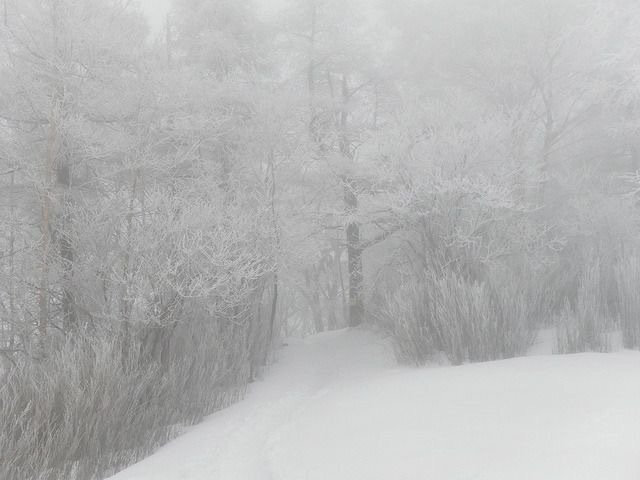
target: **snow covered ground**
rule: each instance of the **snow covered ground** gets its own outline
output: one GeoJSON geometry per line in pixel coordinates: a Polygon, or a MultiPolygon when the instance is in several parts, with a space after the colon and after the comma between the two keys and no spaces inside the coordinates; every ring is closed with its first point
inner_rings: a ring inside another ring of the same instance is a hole
{"type": "Polygon", "coordinates": [[[395,366],[389,346],[371,333],[357,330],[326,333],[289,344],[264,380],[252,385],[246,400],[215,414],[150,457],[114,476],[111,480],[497,480],[640,480],[640,353],[588,354],[565,356],[537,356],[458,367],[408,368],[395,366]]]}

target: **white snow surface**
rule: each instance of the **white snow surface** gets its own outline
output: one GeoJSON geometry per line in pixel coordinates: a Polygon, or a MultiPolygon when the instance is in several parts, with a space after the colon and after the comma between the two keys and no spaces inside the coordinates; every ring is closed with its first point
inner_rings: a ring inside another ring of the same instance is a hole
{"type": "Polygon", "coordinates": [[[640,480],[640,353],[588,354],[561,356],[544,355],[455,367],[408,368],[395,366],[388,343],[365,330],[344,330],[290,342],[263,380],[253,383],[245,400],[214,414],[143,461],[115,475],[111,480],[501,480],[640,480]]]}

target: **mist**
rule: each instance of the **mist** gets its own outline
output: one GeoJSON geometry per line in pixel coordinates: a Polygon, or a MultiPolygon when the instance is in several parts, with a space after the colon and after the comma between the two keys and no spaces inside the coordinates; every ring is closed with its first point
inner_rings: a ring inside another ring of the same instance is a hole
{"type": "Polygon", "coordinates": [[[176,480],[423,479],[639,479],[640,447],[637,436],[640,357],[640,3],[627,0],[0,0],[0,480],[176,480]]]}

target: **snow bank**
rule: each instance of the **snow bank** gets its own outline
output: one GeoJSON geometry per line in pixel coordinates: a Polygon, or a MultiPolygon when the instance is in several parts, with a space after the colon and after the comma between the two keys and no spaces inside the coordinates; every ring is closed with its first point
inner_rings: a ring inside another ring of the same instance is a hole
{"type": "Polygon", "coordinates": [[[389,347],[367,331],[342,331],[313,337],[285,348],[281,359],[264,380],[253,385],[246,400],[213,416],[142,462],[114,476],[111,480],[270,480],[399,480],[404,479],[473,480],[571,480],[637,480],[640,476],[640,354],[632,352],[562,356],[540,356],[457,367],[443,367],[418,370],[394,367],[389,347]]]}

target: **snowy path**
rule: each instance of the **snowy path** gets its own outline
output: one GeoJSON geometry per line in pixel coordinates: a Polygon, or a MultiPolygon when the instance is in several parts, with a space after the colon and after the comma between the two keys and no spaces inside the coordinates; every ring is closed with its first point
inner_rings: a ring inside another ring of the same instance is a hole
{"type": "Polygon", "coordinates": [[[284,348],[279,362],[268,372],[266,379],[253,385],[244,401],[215,414],[150,457],[115,476],[110,480],[464,480],[618,480],[640,480],[640,354],[629,352],[607,355],[541,356],[457,367],[414,369],[395,367],[388,346],[365,331],[343,331],[315,336],[284,348]]]}

